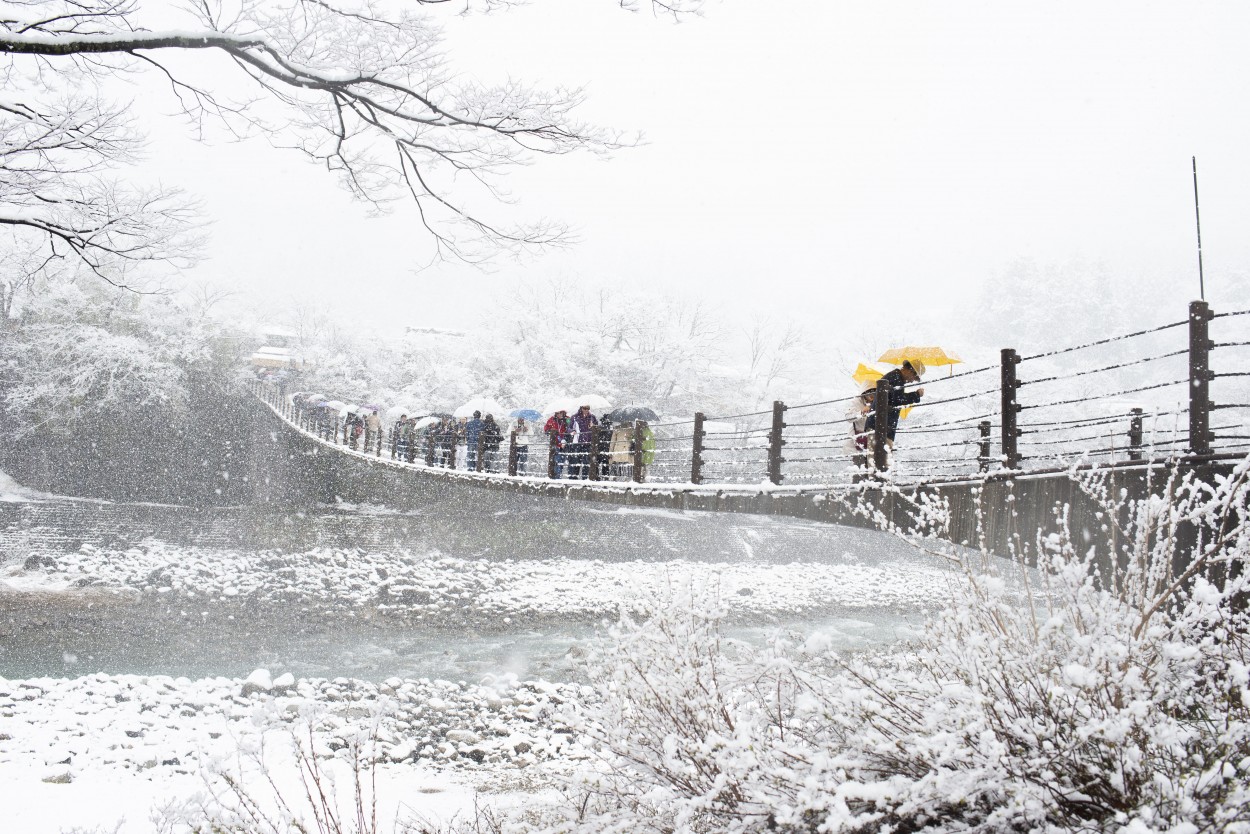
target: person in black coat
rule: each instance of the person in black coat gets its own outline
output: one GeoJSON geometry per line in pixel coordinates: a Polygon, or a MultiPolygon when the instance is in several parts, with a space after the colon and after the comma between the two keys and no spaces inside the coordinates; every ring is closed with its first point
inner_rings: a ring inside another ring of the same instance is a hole
{"type": "MultiPolygon", "coordinates": [[[[918,382],[925,371],[924,363],[919,360],[905,360],[900,368],[897,368],[882,376],[889,386],[887,437],[892,448],[900,416],[900,412],[903,407],[919,403],[925,390],[921,388],[908,392],[904,386],[918,382]]],[[[876,411],[868,416],[864,431],[871,436],[875,430],[876,411]]]]}

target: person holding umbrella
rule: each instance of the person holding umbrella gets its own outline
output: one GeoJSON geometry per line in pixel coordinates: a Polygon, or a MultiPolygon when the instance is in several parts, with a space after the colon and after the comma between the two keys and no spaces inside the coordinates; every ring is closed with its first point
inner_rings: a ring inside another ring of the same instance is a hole
{"type": "MultiPolygon", "coordinates": [[[[892,450],[902,407],[918,404],[924,393],[923,386],[911,392],[905,391],[905,386],[918,382],[926,369],[924,362],[918,359],[905,359],[900,367],[890,371],[881,378],[888,383],[888,402],[884,405],[888,409],[887,428],[888,447],[892,450]]],[[[869,415],[864,427],[865,433],[871,438],[875,431],[877,411],[869,415]]]]}

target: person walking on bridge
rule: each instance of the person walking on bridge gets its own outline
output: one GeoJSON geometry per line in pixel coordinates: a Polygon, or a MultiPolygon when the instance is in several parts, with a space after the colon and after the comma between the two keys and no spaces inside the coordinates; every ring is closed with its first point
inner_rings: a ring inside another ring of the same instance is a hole
{"type": "Polygon", "coordinates": [[[478,451],[478,439],[484,427],[481,411],[475,410],[472,415],[472,419],[468,420],[464,426],[464,437],[466,448],[466,466],[469,471],[475,471],[477,467],[478,451]]]}
{"type": "MultiPolygon", "coordinates": [[[[902,367],[891,370],[882,377],[888,384],[888,401],[885,405],[888,410],[887,434],[888,446],[892,450],[902,407],[919,403],[924,393],[923,387],[910,392],[906,390],[906,386],[918,382],[926,369],[922,360],[904,360],[902,367]]],[[[875,431],[877,412],[874,410],[865,423],[865,433],[872,437],[875,431]]]]}

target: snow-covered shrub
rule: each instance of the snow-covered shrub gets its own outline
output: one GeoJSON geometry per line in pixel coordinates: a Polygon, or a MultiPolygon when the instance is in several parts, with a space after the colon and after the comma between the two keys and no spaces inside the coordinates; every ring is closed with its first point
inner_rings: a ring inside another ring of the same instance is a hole
{"type": "MultiPolygon", "coordinates": [[[[876,832],[881,831],[1250,831],[1250,647],[1246,564],[1250,460],[1211,486],[1174,474],[1156,499],[1105,509],[1121,525],[1095,546],[1078,547],[1063,516],[1013,561],[995,562],[982,552],[962,551],[950,601],[913,644],[889,653],[840,658],[819,651],[820,645],[779,642],[756,652],[722,640],[719,612],[695,605],[656,604],[648,618],[625,621],[599,656],[593,675],[604,703],[576,721],[601,754],[599,766],[568,788],[569,806],[552,809],[544,831],[876,832]]],[[[1097,475],[1074,475],[1091,494],[1107,494],[1097,475]]]]}

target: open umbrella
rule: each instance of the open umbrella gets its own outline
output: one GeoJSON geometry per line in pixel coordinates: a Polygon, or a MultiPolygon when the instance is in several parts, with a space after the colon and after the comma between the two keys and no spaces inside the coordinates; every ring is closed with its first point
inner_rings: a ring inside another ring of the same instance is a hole
{"type": "Polygon", "coordinates": [[[427,416],[416,421],[414,428],[419,430],[435,424],[439,422],[440,418],[436,416],[427,416]]]}
{"type": "Polygon", "coordinates": [[[360,407],[354,404],[349,404],[344,406],[340,409],[341,413],[350,414],[356,414],[360,412],[360,407]]]}
{"type": "Polygon", "coordinates": [[[906,346],[887,350],[877,361],[900,365],[906,360],[920,360],[927,366],[951,366],[964,361],[960,358],[936,346],[906,346]]]}
{"type": "Polygon", "coordinates": [[[479,411],[484,415],[488,414],[503,415],[508,411],[495,400],[487,397],[478,397],[470,400],[453,411],[453,417],[471,417],[474,411],[479,411]]]}
{"type": "Polygon", "coordinates": [[[368,404],[364,404],[360,406],[362,409],[376,411],[381,411],[386,407],[382,404],[376,403],[370,403],[368,404]]]}
{"type": "Polygon", "coordinates": [[[636,420],[642,420],[650,422],[658,421],[658,415],[651,409],[647,407],[637,406],[627,406],[618,408],[610,412],[608,415],[614,423],[621,423],[632,422],[636,420]]]}
{"type": "Polygon", "coordinates": [[[559,411],[567,411],[576,410],[576,407],[570,407],[570,401],[567,399],[556,399],[551,401],[542,409],[542,413],[548,415],[554,414],[559,411]]]}
{"type": "Polygon", "coordinates": [[[532,422],[540,420],[542,415],[539,411],[532,409],[515,409],[509,413],[509,417],[514,418],[520,418],[532,422]]]}
{"type": "Polygon", "coordinates": [[[335,400],[330,400],[323,403],[323,407],[337,411],[341,411],[347,407],[346,404],[341,401],[335,400]]]}
{"type": "Polygon", "coordinates": [[[404,415],[411,415],[414,410],[404,405],[395,405],[385,411],[385,418],[391,422],[398,419],[404,415]]]}
{"type": "Polygon", "coordinates": [[[593,394],[585,394],[570,401],[575,410],[578,406],[586,405],[590,406],[592,412],[603,412],[611,409],[612,405],[607,399],[599,395],[593,394]]]}

